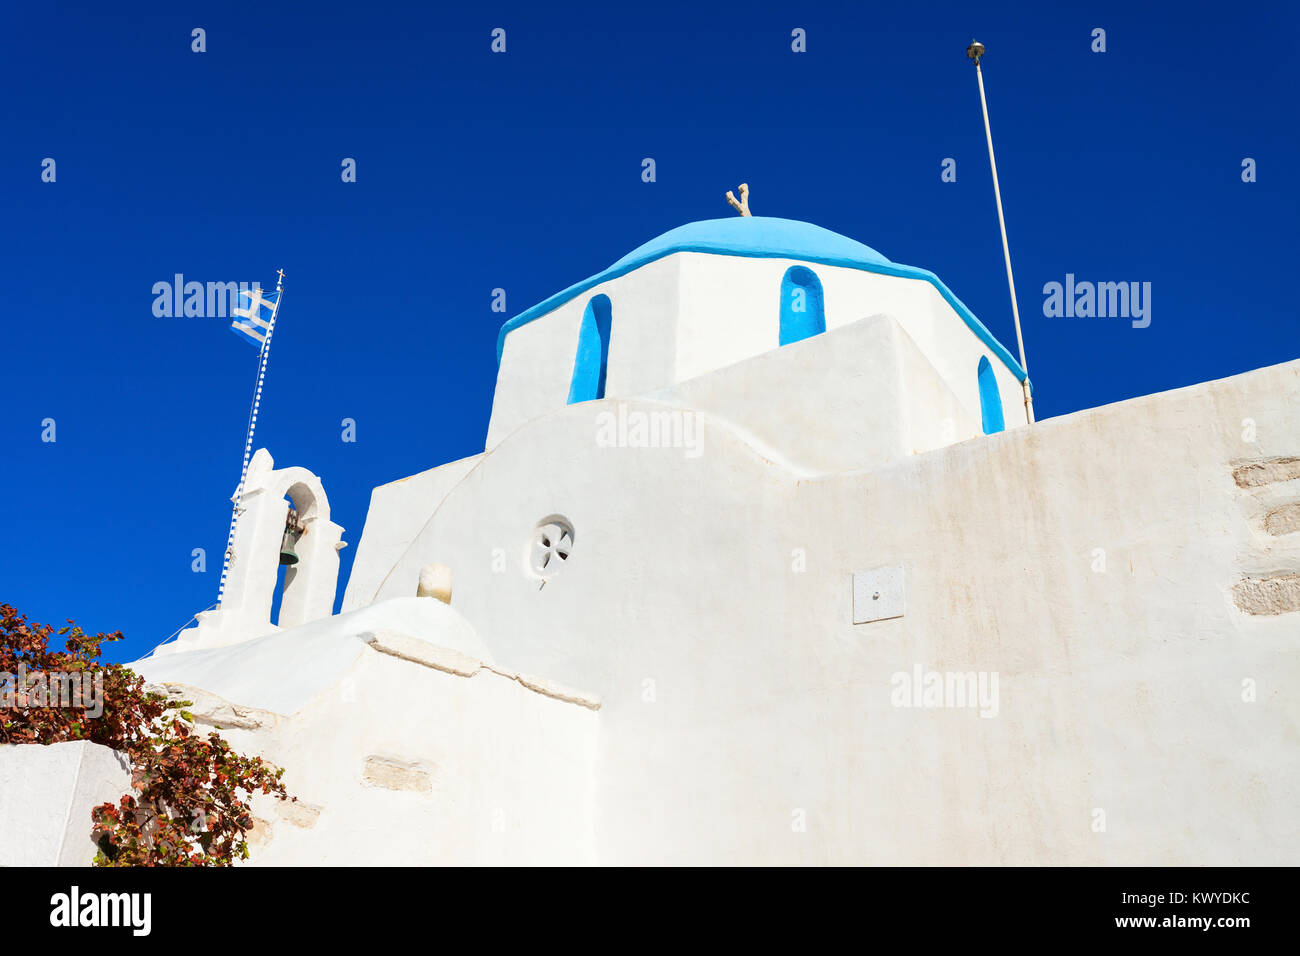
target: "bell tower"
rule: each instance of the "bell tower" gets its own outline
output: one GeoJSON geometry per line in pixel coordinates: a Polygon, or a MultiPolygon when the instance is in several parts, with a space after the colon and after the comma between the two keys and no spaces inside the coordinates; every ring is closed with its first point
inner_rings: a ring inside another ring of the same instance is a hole
{"type": "Polygon", "coordinates": [[[229,567],[223,599],[217,607],[197,614],[198,626],[182,632],[177,641],[158,650],[189,649],[237,643],[282,628],[297,626],[332,615],[339,568],[339,551],[347,544],[340,539],[344,529],[330,520],[329,502],[319,477],[301,466],[276,469],[270,453],[263,447],[252,456],[243,491],[229,558],[229,567]],[[286,565],[278,621],[271,619],[279,566],[286,565]]]}

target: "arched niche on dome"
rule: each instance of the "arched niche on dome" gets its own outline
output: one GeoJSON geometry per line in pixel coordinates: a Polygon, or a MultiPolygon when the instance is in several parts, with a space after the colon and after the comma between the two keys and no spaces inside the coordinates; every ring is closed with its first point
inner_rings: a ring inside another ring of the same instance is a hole
{"type": "Polygon", "coordinates": [[[783,346],[826,332],[825,318],[824,295],[821,282],[812,270],[803,266],[793,266],[786,270],[781,283],[779,345],[783,346]]]}
{"type": "Polygon", "coordinates": [[[591,298],[585,309],[580,323],[578,339],[567,404],[604,398],[612,322],[612,305],[608,296],[600,294],[591,298]]]}

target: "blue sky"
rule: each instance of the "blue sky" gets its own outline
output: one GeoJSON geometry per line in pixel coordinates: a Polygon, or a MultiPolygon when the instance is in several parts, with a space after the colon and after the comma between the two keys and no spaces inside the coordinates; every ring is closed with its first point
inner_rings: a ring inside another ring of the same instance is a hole
{"type": "Polygon", "coordinates": [[[894,261],[932,269],[1012,351],[1016,351],[974,73],[963,51],[973,35],[989,47],[984,67],[1037,412],[1046,418],[1300,357],[1300,328],[1294,303],[1296,18],[1291,5],[978,4],[501,4],[453,11],[434,4],[167,3],[9,6],[0,45],[5,137],[0,157],[4,299],[0,597],[36,619],[127,633],[112,658],[135,659],[214,601],[257,359],[220,318],[154,318],[152,286],[181,272],[190,281],[273,281],[277,267],[288,275],[256,443],[323,476],[335,519],[346,528],[340,597],[374,486],[482,450],[494,384],[496,332],[504,319],[601,269],[649,238],[685,222],[731,215],[721,194],[747,180],[755,213],[811,221],[869,244],[894,261]],[[1070,273],[1082,280],[1151,282],[1151,320],[1044,318],[1042,286],[1070,273]],[[491,312],[492,289],[506,289],[508,315],[491,312]],[[507,53],[489,51],[494,27],[507,29],[507,53]],[[207,549],[207,573],[190,570],[194,547],[207,549]],[[807,30],[807,53],[791,52],[793,28],[807,30]],[[1256,159],[1258,182],[1242,183],[1243,158],[1256,159]],[[357,182],[341,182],[343,158],[357,160],[357,182]],[[191,52],[192,28],[206,30],[206,53],[191,52]],[[956,159],[957,182],[941,182],[941,161],[956,159]],[[641,182],[643,158],[656,160],[656,182],[641,182]],[[357,442],[341,441],[343,418],[355,419],[357,442]],[[1096,27],[1106,29],[1106,53],[1090,51],[1096,27]],[[41,182],[44,158],[56,160],[56,182],[41,182]],[[56,442],[41,441],[45,418],[56,421],[56,442]]]}

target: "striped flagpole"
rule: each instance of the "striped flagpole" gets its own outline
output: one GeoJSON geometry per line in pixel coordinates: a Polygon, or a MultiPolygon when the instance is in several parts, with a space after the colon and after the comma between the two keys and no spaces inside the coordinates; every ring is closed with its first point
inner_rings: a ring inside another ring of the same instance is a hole
{"type": "Polygon", "coordinates": [[[240,480],[233,498],[232,514],[220,580],[217,605],[221,604],[234,551],[234,540],[241,502],[251,457],[251,452],[275,323],[282,299],[284,274],[282,269],[277,271],[278,276],[276,288],[277,297],[273,307],[260,353],[259,367],[247,431],[240,480]]]}

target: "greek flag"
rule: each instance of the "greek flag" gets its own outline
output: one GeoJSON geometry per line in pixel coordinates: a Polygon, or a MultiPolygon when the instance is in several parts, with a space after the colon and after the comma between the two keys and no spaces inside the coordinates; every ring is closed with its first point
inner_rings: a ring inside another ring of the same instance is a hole
{"type": "Polygon", "coordinates": [[[250,301],[248,308],[232,308],[232,315],[237,317],[231,326],[231,331],[256,348],[261,349],[271,328],[271,323],[261,317],[261,308],[271,309],[272,320],[274,316],[276,303],[262,298],[260,289],[240,290],[240,295],[249,297],[250,301]]]}

